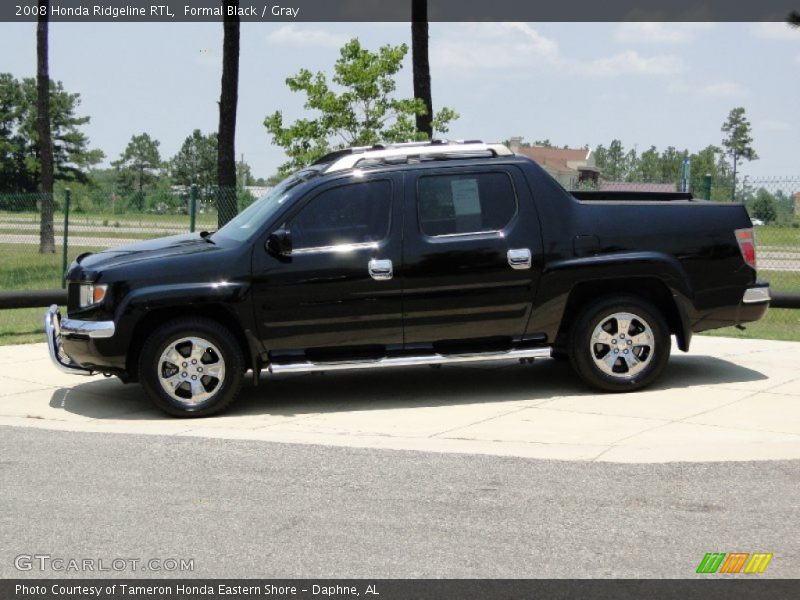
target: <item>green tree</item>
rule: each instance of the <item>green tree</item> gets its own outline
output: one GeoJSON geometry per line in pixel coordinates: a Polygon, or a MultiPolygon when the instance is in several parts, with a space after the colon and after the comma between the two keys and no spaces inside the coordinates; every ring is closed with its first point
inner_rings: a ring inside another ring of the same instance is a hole
{"type": "Polygon", "coordinates": [[[252,170],[249,164],[242,160],[236,162],[236,179],[237,187],[242,188],[246,186],[257,185],[256,180],[252,174],[252,170]]]}
{"type": "Polygon", "coordinates": [[[680,151],[673,146],[669,146],[661,153],[661,172],[660,181],[663,183],[677,183],[681,177],[681,170],[684,158],[688,155],[688,150],[680,151]]]}
{"type": "Polygon", "coordinates": [[[24,163],[24,149],[25,144],[19,133],[18,126],[23,110],[23,98],[19,84],[9,73],[0,73],[0,192],[12,192],[24,190],[30,186],[27,180],[27,174],[24,163]]]}
{"type": "MultiPolygon", "coordinates": [[[[0,192],[34,192],[40,189],[42,166],[39,141],[37,104],[38,92],[37,80],[33,78],[18,80],[4,72],[0,77],[0,174],[0,192]]],[[[76,112],[80,103],[80,94],[71,94],[65,91],[61,82],[50,81],[50,99],[49,103],[54,182],[86,182],[88,170],[103,159],[103,153],[99,150],[89,148],[89,140],[80,128],[89,122],[89,117],[77,117],[76,112]]]]}
{"type": "Polygon", "coordinates": [[[175,184],[187,186],[196,185],[206,198],[217,181],[217,133],[203,135],[199,129],[195,129],[191,135],[186,138],[182,146],[175,156],[170,160],[170,171],[175,184]]]}
{"type": "Polygon", "coordinates": [[[636,170],[636,179],[645,182],[660,182],[661,178],[661,161],[659,153],[655,146],[652,146],[640,154],[636,170]]]}
{"type": "Polygon", "coordinates": [[[722,143],[727,155],[731,157],[733,166],[732,182],[733,186],[731,198],[735,198],[737,169],[739,161],[744,160],[752,161],[759,159],[752,145],[751,125],[745,115],[745,108],[737,107],[730,111],[729,115],[721,130],[725,134],[722,143]]]}
{"type": "Polygon", "coordinates": [[[639,158],[636,149],[634,147],[624,155],[622,174],[625,181],[637,181],[637,177],[639,169],[639,158]]]}
{"type": "Polygon", "coordinates": [[[116,170],[119,182],[123,189],[134,189],[141,193],[145,187],[152,184],[157,178],[159,170],[163,167],[159,151],[160,142],[151,138],[146,132],[139,135],[133,135],[125,149],[121,154],[118,160],[111,163],[116,170]]]}
{"type": "Polygon", "coordinates": [[[621,141],[615,138],[607,148],[601,145],[596,148],[595,155],[595,164],[601,173],[601,177],[607,181],[623,181],[626,172],[625,161],[625,152],[621,141]]]}
{"type": "Polygon", "coordinates": [[[750,206],[750,213],[753,218],[759,219],[767,223],[775,221],[777,217],[777,212],[775,199],[772,196],[766,189],[760,188],[756,194],[755,198],[750,206]]]}
{"type": "MultiPolygon", "coordinates": [[[[62,82],[54,82],[50,80],[50,117],[54,180],[87,183],[87,173],[90,168],[102,161],[105,156],[101,150],[89,148],[89,138],[80,128],[90,122],[90,116],[76,117],[76,112],[80,104],[80,94],[64,91],[62,82]]],[[[21,133],[29,145],[26,151],[26,162],[29,172],[33,174],[36,186],[42,185],[39,175],[41,168],[41,158],[38,150],[39,146],[37,127],[37,116],[32,108],[38,95],[36,79],[22,79],[21,86],[25,105],[21,125],[21,133]]]]}
{"type": "MultiPolygon", "coordinates": [[[[289,90],[306,94],[305,109],[319,113],[315,118],[302,118],[285,127],[282,112],[277,111],[265,118],[264,124],[274,143],[284,148],[290,160],[280,168],[284,173],[307,165],[331,150],[348,146],[371,145],[381,141],[396,142],[427,138],[427,134],[416,132],[415,116],[426,110],[422,99],[400,99],[393,97],[396,87],[395,76],[402,67],[402,62],[408,51],[407,45],[380,47],[376,53],[362,47],[358,39],[352,39],[341,48],[331,80],[338,90],[332,88],[323,72],[313,73],[305,68],[286,80],[289,90]]],[[[432,129],[446,134],[450,122],[459,117],[452,109],[445,107],[433,116],[432,129]]]]}

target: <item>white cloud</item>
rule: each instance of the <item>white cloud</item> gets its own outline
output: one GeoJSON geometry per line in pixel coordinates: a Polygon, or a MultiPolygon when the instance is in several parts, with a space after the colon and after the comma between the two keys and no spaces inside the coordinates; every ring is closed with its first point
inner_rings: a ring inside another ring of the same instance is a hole
{"type": "Polygon", "coordinates": [[[609,56],[583,60],[564,56],[555,41],[542,35],[527,23],[472,23],[461,27],[457,32],[448,36],[431,38],[431,62],[435,68],[447,69],[488,70],[510,70],[522,68],[546,68],[583,76],[611,76],[623,74],[654,74],[675,73],[684,70],[683,62],[676,56],[643,56],[633,49],[609,56]]]}
{"type": "Polygon", "coordinates": [[[774,132],[784,132],[793,129],[792,125],[786,121],[778,120],[771,120],[767,119],[756,122],[754,126],[756,130],[774,132]]]}
{"type": "Polygon", "coordinates": [[[746,87],[738,83],[734,82],[722,81],[724,82],[713,83],[702,86],[699,91],[701,95],[712,97],[727,98],[744,96],[750,94],[750,90],[746,87]]]}
{"type": "Polygon", "coordinates": [[[699,84],[691,85],[684,81],[672,81],[667,87],[667,92],[675,94],[693,94],[698,96],[716,98],[732,98],[746,96],[751,93],[750,89],[736,82],[725,81],[703,84],[699,84]]]}
{"type": "Polygon", "coordinates": [[[629,50],[611,56],[595,59],[585,62],[575,61],[574,66],[578,71],[586,75],[598,75],[602,76],[632,73],[645,74],[672,74],[684,70],[683,62],[678,57],[670,56],[662,56],[644,57],[634,50],[629,50]]]}
{"type": "Polygon", "coordinates": [[[461,27],[455,39],[431,38],[431,63],[438,67],[451,68],[484,69],[509,69],[550,62],[558,56],[559,50],[556,42],[542,35],[525,23],[471,23],[461,27]]]}
{"type": "Polygon", "coordinates": [[[714,27],[714,23],[702,22],[693,23],[687,22],[682,23],[674,22],[669,23],[659,22],[626,22],[620,24],[614,31],[613,37],[617,42],[639,44],[685,44],[694,40],[701,32],[706,31],[714,27]]]}
{"type": "Polygon", "coordinates": [[[267,39],[269,43],[277,45],[296,46],[322,46],[339,47],[348,41],[346,36],[319,29],[298,28],[294,25],[284,25],[268,34],[267,39]]]}
{"type": "Polygon", "coordinates": [[[753,35],[759,38],[777,40],[796,40],[800,41],[800,32],[786,23],[782,22],[762,22],[753,24],[752,29],[753,35]]]}

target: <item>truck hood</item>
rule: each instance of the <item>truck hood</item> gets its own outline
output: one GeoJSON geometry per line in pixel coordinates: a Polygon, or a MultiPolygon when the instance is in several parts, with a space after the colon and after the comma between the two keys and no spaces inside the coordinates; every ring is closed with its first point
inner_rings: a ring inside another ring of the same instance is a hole
{"type": "Polygon", "coordinates": [[[79,255],[75,262],[85,271],[100,271],[112,268],[150,260],[212,252],[220,247],[200,237],[198,233],[188,233],[158,238],[110,248],[97,253],[79,255]]]}

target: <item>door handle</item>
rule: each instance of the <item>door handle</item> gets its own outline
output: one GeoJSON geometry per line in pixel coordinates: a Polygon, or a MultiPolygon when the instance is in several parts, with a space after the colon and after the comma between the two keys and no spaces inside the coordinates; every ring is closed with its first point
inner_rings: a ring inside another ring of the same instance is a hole
{"type": "Polygon", "coordinates": [[[393,264],[391,260],[387,259],[371,259],[368,264],[368,270],[371,277],[376,280],[389,280],[393,278],[393,264]]]}
{"type": "Polygon", "coordinates": [[[513,269],[518,270],[530,269],[532,264],[532,257],[530,249],[526,248],[519,249],[508,249],[507,256],[508,263],[513,269]]]}

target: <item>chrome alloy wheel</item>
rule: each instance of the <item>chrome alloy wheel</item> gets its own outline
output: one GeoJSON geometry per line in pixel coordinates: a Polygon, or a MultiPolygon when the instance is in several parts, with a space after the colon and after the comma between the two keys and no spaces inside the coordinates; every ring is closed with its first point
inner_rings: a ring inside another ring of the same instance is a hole
{"type": "Polygon", "coordinates": [[[619,312],[609,315],[603,318],[594,329],[590,341],[590,352],[595,365],[605,374],[618,379],[628,379],[640,373],[650,362],[654,353],[655,337],[649,324],[640,316],[630,313],[619,312]]]}
{"type": "Polygon", "coordinates": [[[197,405],[209,399],[222,386],[225,376],[225,364],[222,354],[216,346],[207,340],[197,337],[185,337],[171,342],[161,354],[157,367],[159,382],[165,392],[174,400],[185,405],[197,405]]]}

